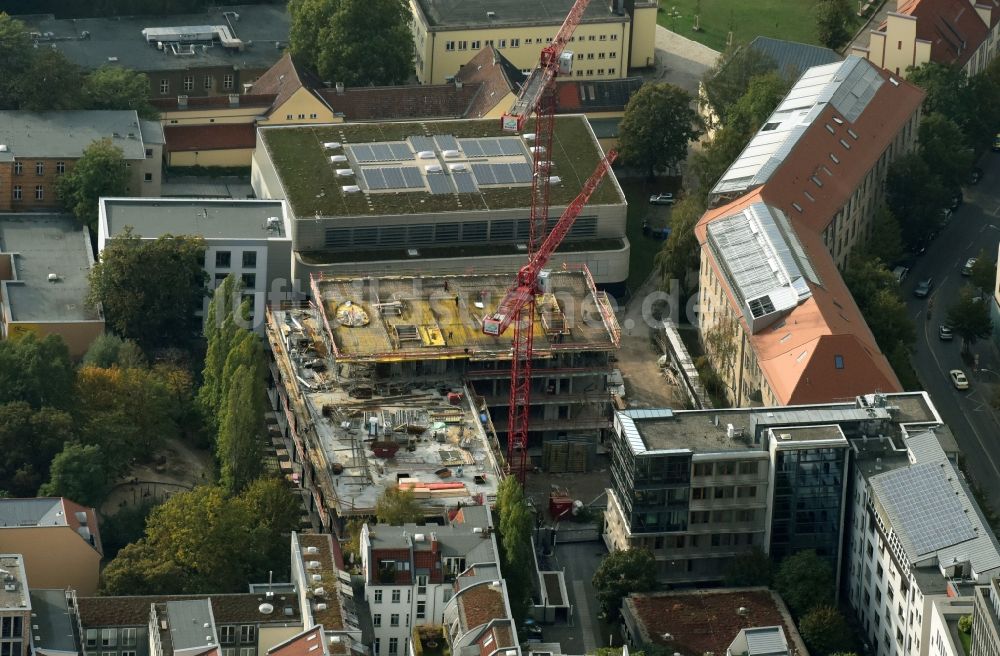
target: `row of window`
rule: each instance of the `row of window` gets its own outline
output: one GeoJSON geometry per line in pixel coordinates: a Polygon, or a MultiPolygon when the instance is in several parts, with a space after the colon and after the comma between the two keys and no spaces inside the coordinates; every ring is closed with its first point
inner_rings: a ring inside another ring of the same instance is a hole
{"type": "Polygon", "coordinates": [[[588,53],[576,53],[577,60],[594,60],[595,58],[601,60],[608,58],[609,59],[617,59],[617,51],[611,51],[607,53],[603,52],[595,53],[592,52],[588,53]]]}
{"type": "MultiPolygon", "coordinates": [[[[24,195],[22,185],[14,185],[12,188],[12,196],[13,200],[18,201],[23,200],[24,195]]],[[[45,190],[43,185],[35,185],[34,198],[37,201],[42,201],[45,197],[45,190]]]]}
{"type": "Polygon", "coordinates": [[[691,511],[690,524],[725,523],[737,522],[742,523],[754,522],[756,515],[756,510],[752,509],[738,509],[734,510],[700,511],[691,511]]]}
{"type": "MultiPolygon", "coordinates": [[[[233,644],[236,640],[236,626],[229,625],[218,627],[218,631],[220,644],[233,644]]],[[[244,643],[252,643],[256,642],[256,626],[252,625],[241,625],[239,628],[240,632],[239,637],[239,642],[244,643]]]]}
{"type": "Polygon", "coordinates": [[[749,461],[729,461],[701,463],[695,463],[693,467],[693,476],[710,476],[714,474],[718,476],[733,475],[757,475],[759,468],[759,461],[753,460],[749,461]]]}
{"type": "MultiPolygon", "coordinates": [[[[399,653],[399,639],[396,637],[392,637],[388,639],[388,656],[394,656],[399,653]]],[[[380,656],[380,650],[381,642],[380,638],[375,638],[373,644],[373,650],[374,656],[380,656]]]]}
{"type": "Polygon", "coordinates": [[[691,498],[694,500],[723,499],[744,498],[755,498],[757,495],[757,486],[717,486],[715,487],[693,487],[691,490],[691,498]]]}
{"type": "MultiPolygon", "coordinates": [[[[459,222],[434,224],[399,225],[346,228],[329,228],[325,230],[325,247],[340,249],[362,246],[376,246],[397,247],[466,242],[526,241],[529,236],[529,221],[525,219],[517,221],[507,219],[503,220],[459,222]]],[[[568,234],[572,238],[592,237],[597,233],[597,217],[579,217],[568,234]]]]}
{"type": "MultiPolygon", "coordinates": [[[[390,614],[389,623],[390,627],[400,627],[400,614],[394,613],[390,614]]],[[[382,627],[382,614],[376,613],[372,615],[373,621],[373,626],[377,628],[382,627]]],[[[408,612],[405,616],[405,627],[409,629],[410,623],[410,617],[408,612]]]]}
{"type": "MultiPolygon", "coordinates": [[[[582,69],[575,69],[575,77],[589,76],[593,76],[595,73],[595,69],[586,69],[586,72],[582,69]]],[[[616,74],[616,68],[611,68],[606,69],[600,68],[596,69],[596,70],[596,75],[601,76],[606,75],[612,75],[616,74]]]]}
{"type": "Polygon", "coordinates": [[[119,637],[121,647],[134,647],[137,643],[137,628],[122,628],[119,636],[119,630],[116,628],[104,628],[100,629],[92,628],[86,630],[85,641],[86,647],[91,648],[99,646],[105,648],[119,646],[119,637]]]}
{"type": "MultiPolygon", "coordinates": [[[[252,290],[256,289],[256,273],[243,273],[241,276],[244,290],[252,290]]],[[[225,279],[229,274],[224,273],[215,273],[215,279],[216,287],[218,287],[225,279]]]]}
{"type": "MultiPolygon", "coordinates": [[[[230,268],[232,260],[232,252],[220,250],[215,252],[215,264],[216,268],[230,268]]],[[[257,252],[252,250],[250,251],[242,251],[242,264],[243,268],[254,268],[257,264],[257,252]]]]}
{"type": "MultiPolygon", "coordinates": [[[[190,91],[194,90],[195,84],[195,76],[185,76],[182,81],[183,91],[190,91]]],[[[223,77],[223,90],[234,90],[234,74],[225,74],[223,77]]],[[[212,90],[215,86],[215,77],[211,75],[204,75],[202,82],[202,87],[206,90],[212,90]]],[[[161,79],[159,85],[159,90],[161,95],[165,95],[170,93],[170,79],[161,79]]]]}
{"type": "MultiPolygon", "coordinates": [[[[297,120],[303,120],[307,117],[305,113],[301,113],[297,115],[297,120]]],[[[309,119],[317,119],[318,115],[315,113],[309,113],[309,119]]],[[[290,114],[286,114],[286,120],[295,120],[292,118],[296,115],[290,114]]]]}
{"type": "MultiPolygon", "coordinates": [[[[36,176],[44,176],[45,162],[39,161],[35,163],[36,176]]],[[[14,161],[14,175],[23,175],[23,162],[19,161],[14,161]]],[[[61,161],[56,161],[56,173],[61,174],[65,173],[65,162],[61,161]]]]}
{"type": "MultiPolygon", "coordinates": [[[[500,49],[521,47],[522,38],[503,38],[494,40],[489,38],[485,42],[478,40],[468,40],[446,41],[445,46],[446,51],[465,50],[471,49],[478,50],[484,45],[489,46],[494,46],[500,49]]],[[[618,41],[618,34],[602,35],[570,36],[569,41],[618,41]]],[[[544,38],[540,37],[534,38],[523,38],[524,45],[551,43],[552,37],[544,38]]]]}

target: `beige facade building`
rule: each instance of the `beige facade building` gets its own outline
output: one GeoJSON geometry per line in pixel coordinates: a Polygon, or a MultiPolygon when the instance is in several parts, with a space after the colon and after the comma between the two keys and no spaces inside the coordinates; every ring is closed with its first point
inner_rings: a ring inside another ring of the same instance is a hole
{"type": "Polygon", "coordinates": [[[971,656],[1000,656],[1000,579],[994,578],[988,584],[976,587],[973,617],[971,656]]]}
{"type": "MultiPolygon", "coordinates": [[[[573,4],[572,0],[559,0],[543,3],[519,0],[409,0],[413,16],[412,26],[416,51],[416,77],[422,84],[440,84],[452,79],[473,53],[484,47],[494,46],[522,72],[528,73],[537,65],[541,49],[554,37],[573,4]]],[[[567,49],[575,54],[573,76],[585,79],[612,79],[627,77],[629,68],[653,67],[657,3],[647,0],[596,0],[590,4],[567,49]]]]}
{"type": "Polygon", "coordinates": [[[728,400],[735,405],[811,403],[849,398],[868,391],[899,391],[899,384],[840,275],[853,250],[869,238],[877,210],[884,200],[884,182],[889,163],[915,146],[923,92],[857,56],[844,61],[811,68],[801,78],[710,193],[714,208],[703,216],[695,230],[702,245],[699,326],[704,344],[725,384],[728,400]]]}
{"type": "Polygon", "coordinates": [[[996,56],[1000,42],[997,35],[1000,28],[1000,6],[993,2],[977,2],[973,0],[896,0],[896,11],[889,12],[884,23],[870,32],[868,46],[854,44],[850,53],[860,56],[897,75],[905,77],[908,69],[931,61],[956,66],[971,76],[983,71],[996,56]]]}
{"type": "Polygon", "coordinates": [[[103,554],[96,511],[63,498],[33,498],[29,499],[0,499],[0,552],[22,554],[25,571],[33,588],[71,588],[83,595],[97,594],[100,562],[103,554]]]}

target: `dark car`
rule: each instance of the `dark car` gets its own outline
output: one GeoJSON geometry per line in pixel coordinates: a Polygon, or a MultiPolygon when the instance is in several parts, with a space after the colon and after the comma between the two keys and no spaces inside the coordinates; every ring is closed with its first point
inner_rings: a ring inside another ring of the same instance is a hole
{"type": "Polygon", "coordinates": [[[926,298],[932,289],[933,283],[932,277],[919,282],[913,292],[914,296],[920,298],[926,298]]]}

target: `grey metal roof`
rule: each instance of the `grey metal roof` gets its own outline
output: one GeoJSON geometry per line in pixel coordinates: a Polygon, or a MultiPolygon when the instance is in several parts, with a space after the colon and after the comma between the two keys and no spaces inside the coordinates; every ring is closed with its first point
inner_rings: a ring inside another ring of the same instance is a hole
{"type": "Polygon", "coordinates": [[[96,68],[110,63],[145,72],[221,67],[237,69],[266,69],[282,56],[288,39],[289,17],[284,3],[218,8],[198,14],[167,16],[112,17],[107,18],[57,19],[48,14],[21,17],[32,32],[38,32],[36,39],[40,47],[54,47],[64,53],[71,61],[86,68],[96,68]],[[159,51],[155,42],[148,43],[142,32],[145,28],[198,26],[207,24],[226,26],[244,45],[242,51],[222,47],[220,41],[209,42],[186,40],[182,43],[198,43],[192,54],[176,55],[168,48],[159,51]],[[239,20],[224,15],[224,11],[234,11],[239,14],[239,20]],[[202,50],[203,43],[210,46],[202,50]]]}
{"type": "Polygon", "coordinates": [[[30,594],[32,613],[32,631],[34,648],[49,652],[66,652],[77,655],[80,651],[77,639],[74,633],[74,621],[66,597],[66,592],[61,589],[31,589],[30,594]]]}
{"type": "Polygon", "coordinates": [[[112,237],[121,233],[126,226],[131,226],[138,235],[147,238],[155,238],[165,234],[184,235],[200,235],[207,239],[243,239],[247,240],[286,239],[290,238],[283,202],[268,200],[132,198],[103,198],[101,202],[101,220],[106,222],[108,235],[112,237]],[[267,228],[269,217],[277,217],[282,220],[276,229],[267,228]]]}
{"type": "Polygon", "coordinates": [[[63,512],[63,507],[60,498],[15,498],[11,499],[0,499],[0,527],[7,526],[34,526],[38,525],[55,526],[64,526],[68,525],[63,512]]]}
{"type": "Polygon", "coordinates": [[[165,145],[165,138],[162,124],[158,121],[141,119],[139,122],[141,135],[144,143],[147,145],[155,144],[160,145],[165,145]]]}
{"type": "Polygon", "coordinates": [[[169,630],[171,642],[175,651],[205,647],[218,644],[210,600],[206,598],[197,600],[170,601],[166,603],[169,630]]]}
{"type": "Polygon", "coordinates": [[[757,627],[743,629],[747,642],[748,656],[765,656],[788,653],[788,646],[782,628],[777,626],[757,627]]]}
{"type": "Polygon", "coordinates": [[[69,110],[40,112],[18,111],[0,111],[0,144],[6,146],[6,152],[0,153],[4,157],[21,159],[34,157],[74,159],[80,157],[85,149],[94,142],[103,139],[110,139],[114,145],[122,149],[125,160],[145,160],[145,149],[142,132],[137,113],[133,110],[69,110]]]}
{"type": "MultiPolygon", "coordinates": [[[[91,247],[88,234],[72,216],[51,214],[13,214],[0,216],[0,252],[17,253],[14,261],[16,280],[3,283],[5,291],[3,303],[11,321],[91,321],[100,319],[99,312],[87,306],[86,299],[89,289],[88,278],[92,263],[91,247]],[[48,278],[53,272],[59,279],[53,283],[48,278]]],[[[61,508],[58,499],[20,499],[0,501],[0,523],[7,512],[41,516],[61,508]],[[18,510],[4,510],[13,506],[18,510]]]]}
{"type": "Polygon", "coordinates": [[[722,269],[729,286],[739,302],[748,323],[754,332],[776,319],[780,314],[793,308],[812,294],[807,282],[820,283],[818,278],[802,247],[781,211],[762,203],[754,203],[735,214],[712,221],[707,228],[709,245],[722,269]]]}
{"type": "Polygon", "coordinates": [[[766,182],[827,105],[832,105],[845,121],[852,123],[856,121],[884,81],[878,71],[868,60],[851,55],[843,61],[809,68],[799,79],[743,151],[722,176],[712,191],[713,195],[741,192],[757,187],[766,182]]]}
{"type": "MultiPolygon", "coordinates": [[[[480,28],[484,29],[509,26],[554,25],[553,36],[573,5],[574,0],[415,0],[431,29],[480,28]]],[[[626,22],[628,17],[609,13],[607,2],[591,2],[584,15],[583,22],[626,22]]]]}
{"type": "Polygon", "coordinates": [[[23,563],[23,557],[19,554],[0,554],[0,594],[0,611],[13,610],[30,610],[31,606],[27,579],[23,563]],[[14,589],[8,589],[9,584],[14,589]]]}
{"type": "Polygon", "coordinates": [[[758,36],[750,42],[747,47],[765,54],[773,59],[779,71],[796,77],[809,68],[841,61],[843,57],[838,53],[828,48],[763,36],[758,36]]]}

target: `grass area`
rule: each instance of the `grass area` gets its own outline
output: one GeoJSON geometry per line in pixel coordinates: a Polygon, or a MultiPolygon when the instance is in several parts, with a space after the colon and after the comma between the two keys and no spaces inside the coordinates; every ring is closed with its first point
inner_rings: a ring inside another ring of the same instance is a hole
{"type": "Polygon", "coordinates": [[[815,0],[758,0],[748,1],[726,0],[659,0],[658,23],[682,36],[696,41],[718,51],[725,50],[728,32],[733,30],[733,44],[748,44],[755,36],[766,36],[803,43],[818,45],[813,12],[815,0]],[[694,14],[700,3],[700,31],[694,31],[694,14]]]}
{"type": "Polygon", "coordinates": [[[963,649],[964,654],[968,656],[972,653],[971,648],[971,634],[959,630],[958,633],[963,649]]]}
{"type": "MultiPolygon", "coordinates": [[[[353,178],[338,178],[327,157],[332,153],[323,148],[324,141],[351,144],[404,140],[411,136],[453,135],[458,138],[511,136],[502,132],[498,120],[466,120],[414,123],[347,124],[318,127],[288,127],[262,130],[262,137],[284,187],[294,213],[299,217],[326,216],[423,214],[452,211],[476,211],[530,207],[531,195],[530,186],[483,188],[476,193],[436,194],[420,191],[344,194],[341,187],[355,182],[353,178]]],[[[553,147],[554,171],[563,182],[551,187],[551,205],[567,205],[578,193],[598,163],[598,149],[583,119],[579,117],[557,117],[553,147]]],[[[622,201],[613,184],[603,182],[594,193],[589,205],[612,204],[622,201]]],[[[405,165],[417,165],[412,160],[405,165]]]]}
{"type": "MultiPolygon", "coordinates": [[[[439,258],[467,258],[494,255],[511,255],[520,254],[527,258],[526,252],[518,249],[515,244],[495,244],[491,243],[434,247],[417,245],[420,255],[419,259],[410,258],[405,249],[391,249],[340,251],[300,251],[300,257],[305,264],[316,265],[347,262],[363,262],[389,260],[406,260],[413,259],[414,266],[420,266],[420,260],[439,258]]],[[[573,241],[565,241],[557,251],[561,253],[572,252],[617,250],[624,247],[623,240],[610,238],[573,241]]]]}
{"type": "Polygon", "coordinates": [[[656,211],[664,211],[648,203],[649,194],[665,191],[676,191],[676,182],[669,180],[652,184],[636,179],[620,179],[619,181],[628,202],[626,233],[630,243],[629,275],[625,284],[630,294],[635,294],[653,271],[655,257],[665,244],[665,240],[655,238],[643,234],[642,227],[644,220],[656,211]]]}

